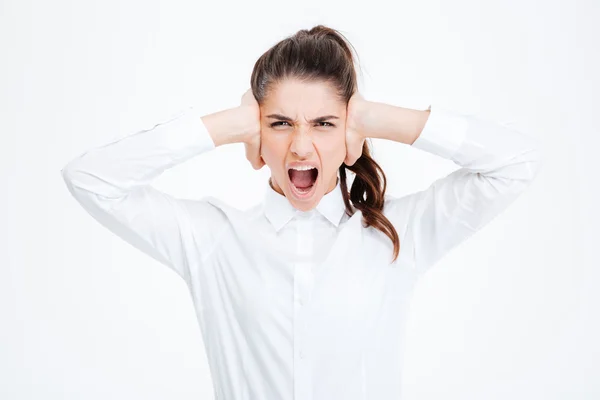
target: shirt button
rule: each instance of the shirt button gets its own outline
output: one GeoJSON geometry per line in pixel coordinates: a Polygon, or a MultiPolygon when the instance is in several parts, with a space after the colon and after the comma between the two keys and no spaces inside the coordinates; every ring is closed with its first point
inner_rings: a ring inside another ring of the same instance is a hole
{"type": "Polygon", "coordinates": [[[300,350],[299,355],[301,359],[303,359],[305,354],[304,355],[304,351],[300,350]]]}

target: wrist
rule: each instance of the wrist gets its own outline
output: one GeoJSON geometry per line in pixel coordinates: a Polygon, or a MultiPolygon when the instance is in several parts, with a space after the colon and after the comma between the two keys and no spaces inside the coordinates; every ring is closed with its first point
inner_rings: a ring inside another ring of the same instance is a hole
{"type": "Polygon", "coordinates": [[[429,110],[419,110],[402,107],[384,103],[373,103],[366,114],[365,121],[367,133],[369,137],[385,139],[407,144],[411,144],[419,135],[429,115],[429,110]]]}
{"type": "Polygon", "coordinates": [[[260,130],[260,122],[258,118],[249,107],[241,106],[232,108],[209,114],[201,117],[216,146],[233,143],[247,142],[254,133],[260,130]]]}

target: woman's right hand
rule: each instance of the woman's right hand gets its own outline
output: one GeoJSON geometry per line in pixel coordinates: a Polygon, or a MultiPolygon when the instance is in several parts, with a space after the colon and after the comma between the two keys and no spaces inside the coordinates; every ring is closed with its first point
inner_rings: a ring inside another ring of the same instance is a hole
{"type": "Polygon", "coordinates": [[[233,143],[244,143],[246,148],[246,156],[255,170],[262,168],[265,164],[261,156],[261,152],[260,133],[261,129],[260,120],[260,108],[250,88],[243,95],[239,106],[202,116],[202,120],[213,140],[215,146],[233,143]]]}
{"type": "Polygon", "coordinates": [[[251,89],[248,89],[242,97],[240,107],[243,111],[244,115],[247,115],[248,121],[253,121],[248,125],[256,127],[250,131],[250,132],[244,141],[246,152],[246,157],[254,169],[259,170],[265,165],[265,163],[261,155],[260,126],[260,110],[259,105],[254,96],[251,89]]]}

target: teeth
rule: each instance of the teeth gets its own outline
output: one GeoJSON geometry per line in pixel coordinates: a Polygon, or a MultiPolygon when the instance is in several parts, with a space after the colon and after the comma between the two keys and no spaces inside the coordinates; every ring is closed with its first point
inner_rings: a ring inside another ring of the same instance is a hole
{"type": "Polygon", "coordinates": [[[291,169],[293,169],[301,171],[306,170],[315,169],[315,167],[306,165],[307,166],[301,166],[291,167],[291,169]]]}

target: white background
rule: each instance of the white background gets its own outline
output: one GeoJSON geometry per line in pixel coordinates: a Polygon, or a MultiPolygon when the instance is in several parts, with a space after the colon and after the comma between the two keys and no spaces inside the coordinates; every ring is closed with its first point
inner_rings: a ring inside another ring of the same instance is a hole
{"type": "MultiPolygon", "coordinates": [[[[256,59],[273,44],[298,30],[322,23],[342,31],[356,48],[362,64],[361,90],[367,99],[421,109],[432,103],[510,123],[542,141],[545,153],[544,167],[530,188],[505,212],[439,262],[420,282],[414,297],[406,346],[404,399],[600,399],[600,258],[594,250],[598,248],[600,162],[598,156],[600,72],[600,3],[593,1],[371,1],[358,3],[325,1],[212,3],[199,1],[6,1],[0,1],[0,399],[213,399],[213,390],[203,344],[188,290],[178,276],[110,233],[86,214],[69,194],[60,175],[60,168],[78,154],[155,123],[193,104],[209,113],[238,105],[256,59]]],[[[154,185],[177,196],[195,198],[210,194],[245,209],[262,199],[269,170],[254,171],[245,159],[243,145],[226,145],[167,171],[154,185]]],[[[451,162],[398,143],[375,141],[375,156],[388,175],[390,195],[401,195],[419,190],[458,167],[451,162]]]]}

